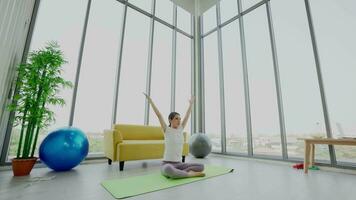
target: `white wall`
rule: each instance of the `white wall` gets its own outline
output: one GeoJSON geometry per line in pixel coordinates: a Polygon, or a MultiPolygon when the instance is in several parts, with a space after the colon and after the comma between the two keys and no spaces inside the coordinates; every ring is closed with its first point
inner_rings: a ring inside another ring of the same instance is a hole
{"type": "Polygon", "coordinates": [[[25,44],[33,9],[34,8],[35,0],[0,0],[0,154],[2,149],[9,113],[5,109],[10,99],[8,98],[10,90],[11,84],[14,78],[16,66],[20,63],[25,45],[25,44]]]}

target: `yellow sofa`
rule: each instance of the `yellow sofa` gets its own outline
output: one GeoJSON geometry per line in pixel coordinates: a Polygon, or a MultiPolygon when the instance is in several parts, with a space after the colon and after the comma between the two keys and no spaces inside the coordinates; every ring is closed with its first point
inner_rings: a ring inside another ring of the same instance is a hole
{"type": "MultiPolygon", "coordinates": [[[[164,148],[164,134],[160,126],[155,126],[133,125],[127,124],[115,124],[112,130],[104,130],[104,151],[105,155],[108,159],[108,164],[111,165],[112,161],[120,161],[120,171],[122,171],[124,167],[124,162],[132,160],[155,159],[163,158],[164,148]]],[[[187,142],[187,137],[185,132],[184,134],[184,145],[182,155],[182,162],[186,161],[185,160],[185,156],[187,156],[189,152],[189,146],[187,142]]]]}

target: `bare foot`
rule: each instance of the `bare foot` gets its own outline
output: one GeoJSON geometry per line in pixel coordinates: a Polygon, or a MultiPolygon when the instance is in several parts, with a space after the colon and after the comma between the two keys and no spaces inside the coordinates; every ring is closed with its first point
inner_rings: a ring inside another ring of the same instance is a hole
{"type": "Polygon", "coordinates": [[[204,177],[205,175],[205,173],[201,172],[189,171],[188,173],[190,177],[204,177]]]}

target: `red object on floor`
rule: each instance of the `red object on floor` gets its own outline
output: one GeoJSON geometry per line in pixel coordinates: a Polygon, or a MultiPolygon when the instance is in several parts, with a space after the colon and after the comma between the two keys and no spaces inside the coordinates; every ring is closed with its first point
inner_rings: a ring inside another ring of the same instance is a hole
{"type": "Polygon", "coordinates": [[[304,163],[300,163],[293,165],[293,168],[298,169],[304,169],[304,163]]]}

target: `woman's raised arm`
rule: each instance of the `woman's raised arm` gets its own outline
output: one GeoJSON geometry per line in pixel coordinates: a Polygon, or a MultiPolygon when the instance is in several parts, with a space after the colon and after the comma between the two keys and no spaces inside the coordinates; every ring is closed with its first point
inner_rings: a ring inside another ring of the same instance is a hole
{"type": "Polygon", "coordinates": [[[195,98],[193,95],[189,101],[189,106],[187,111],[182,122],[182,126],[185,127],[190,116],[192,108],[192,106],[194,103],[195,98]]]}
{"type": "Polygon", "coordinates": [[[145,93],[143,93],[146,97],[148,100],[148,101],[152,107],[155,113],[158,118],[160,123],[163,130],[164,131],[166,130],[167,126],[161,114],[153,102],[150,96],[149,96],[145,93]]]}

